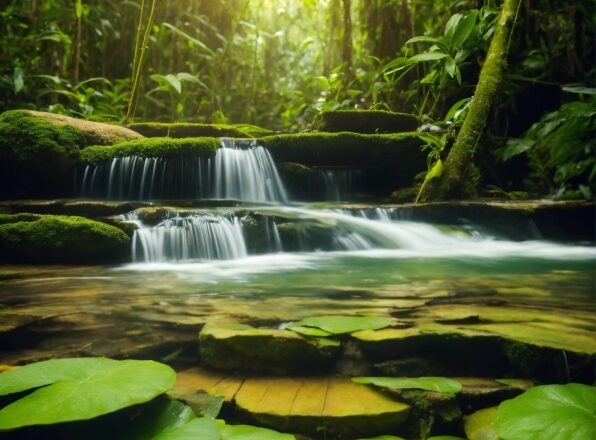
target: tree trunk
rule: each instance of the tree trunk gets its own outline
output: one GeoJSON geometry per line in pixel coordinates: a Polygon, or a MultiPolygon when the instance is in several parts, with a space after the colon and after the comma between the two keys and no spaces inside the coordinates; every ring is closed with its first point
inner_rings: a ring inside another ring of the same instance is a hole
{"type": "Polygon", "coordinates": [[[501,80],[506,61],[509,39],[513,28],[514,20],[520,0],[504,0],[496,27],[495,33],[490,45],[484,65],[465,121],[445,162],[443,172],[441,176],[428,181],[422,188],[418,198],[419,203],[458,197],[468,170],[473,161],[475,150],[486,125],[488,116],[496,96],[501,80]]]}
{"type": "Polygon", "coordinates": [[[350,82],[353,78],[353,64],[352,55],[353,51],[352,32],[351,7],[351,0],[343,0],[344,26],[342,49],[342,62],[343,62],[346,75],[346,82],[350,82]]]}

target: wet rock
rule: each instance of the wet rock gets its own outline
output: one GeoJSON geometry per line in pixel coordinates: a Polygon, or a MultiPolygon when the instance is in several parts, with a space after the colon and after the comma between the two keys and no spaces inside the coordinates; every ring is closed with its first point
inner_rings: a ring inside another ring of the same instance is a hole
{"type": "Polygon", "coordinates": [[[339,110],[337,111],[330,111],[322,113],[321,131],[332,132],[353,132],[370,134],[381,133],[393,133],[415,131],[418,127],[418,120],[413,114],[399,113],[376,110],[339,110]]]}
{"type": "Polygon", "coordinates": [[[219,370],[230,371],[244,371],[280,374],[287,374],[325,371],[330,369],[338,351],[338,347],[315,339],[304,338],[293,332],[285,330],[254,328],[246,325],[222,323],[207,323],[199,334],[200,354],[202,362],[206,365],[219,370]]]}
{"type": "Polygon", "coordinates": [[[349,378],[329,377],[257,377],[235,376],[195,368],[177,373],[176,389],[203,390],[212,395],[224,397],[228,407],[232,407],[235,415],[243,420],[282,431],[297,433],[317,438],[336,439],[352,439],[356,437],[369,437],[403,430],[410,408],[407,404],[396,401],[369,387],[352,382],[349,378]]]}
{"type": "Polygon", "coordinates": [[[147,203],[137,202],[126,202],[71,200],[66,199],[62,200],[21,200],[0,202],[0,207],[11,213],[25,213],[44,214],[67,215],[73,215],[92,218],[105,217],[127,213],[141,206],[147,205],[147,203]]]}

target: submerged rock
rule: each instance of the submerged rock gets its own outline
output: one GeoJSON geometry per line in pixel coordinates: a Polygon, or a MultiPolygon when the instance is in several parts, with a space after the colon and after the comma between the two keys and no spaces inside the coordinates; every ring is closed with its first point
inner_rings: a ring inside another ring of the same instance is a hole
{"type": "Polygon", "coordinates": [[[376,110],[337,110],[322,113],[321,130],[329,132],[353,132],[370,134],[381,133],[394,133],[411,131],[415,131],[418,126],[418,120],[414,115],[410,114],[376,110]]]}
{"type": "Polygon", "coordinates": [[[200,354],[202,362],[206,365],[219,370],[230,371],[285,374],[326,371],[330,369],[339,347],[333,344],[328,344],[320,340],[304,338],[292,331],[260,328],[254,328],[246,325],[236,324],[211,323],[206,325],[199,334],[200,354]]]}
{"type": "Polygon", "coordinates": [[[76,216],[44,216],[36,220],[2,224],[0,228],[0,260],[15,262],[48,263],[54,264],[59,263],[98,263],[120,261],[124,260],[130,254],[130,239],[121,229],[99,222],[76,216]]]}

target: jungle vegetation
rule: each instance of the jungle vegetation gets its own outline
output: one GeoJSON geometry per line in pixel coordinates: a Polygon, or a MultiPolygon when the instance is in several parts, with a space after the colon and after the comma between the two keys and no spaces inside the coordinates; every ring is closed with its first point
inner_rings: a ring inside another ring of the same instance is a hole
{"type": "Polygon", "coordinates": [[[366,109],[412,112],[422,121],[428,156],[428,181],[440,176],[448,153],[465,118],[493,37],[502,5],[509,5],[509,26],[501,37],[503,67],[493,100],[482,113],[486,127],[475,140],[475,166],[455,178],[468,184],[459,188],[459,195],[475,194],[476,189],[515,197],[520,189],[534,195],[593,198],[595,173],[594,146],[594,38],[595,1],[572,2],[561,0],[499,2],[495,0],[276,0],[171,0],[167,2],[148,0],[8,0],[0,11],[0,111],[18,108],[43,110],[95,120],[119,122],[157,122],[246,123],[285,133],[315,129],[322,112],[333,110],[366,109]]]}

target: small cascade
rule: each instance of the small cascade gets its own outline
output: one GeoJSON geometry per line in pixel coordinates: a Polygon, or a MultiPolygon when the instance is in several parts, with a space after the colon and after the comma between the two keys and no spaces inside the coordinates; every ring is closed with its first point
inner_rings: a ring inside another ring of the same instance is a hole
{"type": "Polygon", "coordinates": [[[129,200],[228,199],[263,203],[272,202],[286,202],[288,198],[285,188],[269,152],[252,140],[238,140],[225,138],[221,140],[222,146],[212,159],[179,156],[162,158],[132,156],[115,158],[108,162],[97,165],[87,165],[83,171],[80,186],[81,197],[92,198],[106,198],[110,200],[129,200]]]}
{"type": "Polygon", "coordinates": [[[288,198],[283,184],[271,156],[267,150],[259,145],[253,140],[239,140],[227,138],[222,138],[222,148],[217,151],[213,170],[214,176],[214,197],[220,199],[230,199],[257,202],[266,202],[270,201],[287,202],[288,198]]]}
{"type": "Polygon", "coordinates": [[[326,168],[319,168],[317,171],[315,188],[324,188],[324,192],[325,200],[332,201],[348,201],[353,200],[356,192],[360,190],[361,186],[361,175],[360,170],[339,168],[338,169],[326,168]]]}
{"type": "Polygon", "coordinates": [[[214,260],[219,259],[233,259],[247,256],[247,251],[239,218],[230,218],[210,216],[201,216],[183,217],[177,216],[165,220],[155,227],[143,228],[136,230],[133,237],[133,261],[138,262],[149,262],[182,261],[202,259],[214,260]]]}

